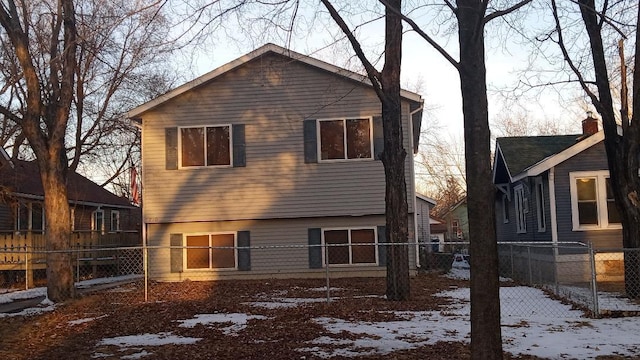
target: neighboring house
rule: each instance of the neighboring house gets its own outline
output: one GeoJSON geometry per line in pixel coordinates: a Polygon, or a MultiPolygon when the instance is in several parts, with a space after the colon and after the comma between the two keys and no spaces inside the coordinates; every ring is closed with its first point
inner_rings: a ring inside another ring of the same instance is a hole
{"type": "Polygon", "coordinates": [[[456,203],[440,217],[443,219],[446,225],[445,241],[450,242],[460,241],[458,242],[469,241],[469,231],[467,207],[467,201],[466,196],[456,203]]]}
{"type": "MultiPolygon", "coordinates": [[[[385,247],[376,245],[385,242],[385,183],[383,165],[378,158],[383,146],[380,102],[366,77],[275,45],[268,44],[130,111],[127,115],[142,125],[143,215],[148,245],[167,248],[149,252],[150,277],[163,280],[275,277],[323,276],[327,260],[333,270],[345,276],[385,275],[385,247]],[[326,259],[321,244],[332,245],[326,259]],[[180,248],[184,246],[200,246],[213,248],[180,248]]],[[[417,151],[423,100],[418,94],[402,91],[403,139],[408,155],[417,151]]],[[[407,156],[405,164],[410,223],[409,227],[410,241],[415,241],[415,188],[412,156],[407,156]]],[[[417,268],[416,247],[410,247],[410,268],[417,268]]]]}
{"type": "MultiPolygon", "coordinates": [[[[583,123],[583,133],[574,135],[519,137],[497,138],[493,172],[494,182],[497,188],[495,205],[497,240],[503,242],[573,242],[590,243],[596,248],[622,248],[622,240],[620,220],[609,185],[609,172],[603,140],[603,131],[598,131],[597,120],[589,116],[583,123]]],[[[568,248],[560,247],[555,256],[571,253],[568,248]]]]}
{"type": "MultiPolygon", "coordinates": [[[[430,217],[430,235],[432,246],[437,243],[437,251],[441,252],[445,251],[445,237],[447,230],[446,222],[444,220],[434,217],[430,217]]],[[[431,248],[436,249],[435,246],[431,248]]]]}
{"type": "Polygon", "coordinates": [[[431,220],[430,216],[430,212],[436,204],[435,200],[421,194],[416,193],[416,211],[417,239],[418,243],[423,244],[427,244],[431,242],[430,223],[431,220]]]}
{"type": "MultiPolygon", "coordinates": [[[[75,233],[74,241],[80,242],[84,245],[89,243],[133,245],[140,245],[140,209],[132,204],[126,199],[115,195],[86,178],[74,172],[67,174],[67,189],[72,218],[70,226],[75,233]],[[134,233],[134,236],[128,236],[125,242],[123,233],[134,233]]],[[[0,235],[4,240],[1,244],[5,245],[24,234],[40,234],[46,231],[45,215],[43,210],[44,192],[37,164],[32,161],[11,160],[4,150],[0,147],[0,217],[0,235]]],[[[38,247],[45,246],[34,242],[31,246],[38,247]]],[[[15,240],[23,245],[25,241],[15,240]]]]}

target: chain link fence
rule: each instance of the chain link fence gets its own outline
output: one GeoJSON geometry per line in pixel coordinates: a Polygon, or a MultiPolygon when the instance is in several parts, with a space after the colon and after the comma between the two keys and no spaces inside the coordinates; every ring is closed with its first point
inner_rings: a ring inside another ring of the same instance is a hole
{"type": "MultiPolygon", "coordinates": [[[[78,247],[65,252],[64,261],[71,262],[76,292],[80,294],[106,290],[111,300],[116,302],[159,301],[164,295],[154,291],[154,286],[160,282],[194,280],[226,280],[292,278],[320,279],[323,284],[325,302],[342,295],[341,290],[332,287],[332,281],[348,277],[384,277],[386,273],[386,254],[391,248],[383,244],[357,243],[348,244],[329,243],[321,245],[235,246],[98,247],[78,247]]],[[[517,307],[520,312],[559,316],[569,316],[537,302],[541,297],[534,291],[543,291],[550,297],[562,300],[595,316],[640,315],[640,302],[631,298],[639,298],[640,279],[633,280],[625,269],[639,269],[640,249],[595,249],[580,243],[499,243],[499,273],[501,277],[501,297],[504,308],[517,307]]],[[[0,248],[0,293],[46,286],[47,252],[17,246],[12,248],[0,248]]],[[[470,264],[474,261],[473,254],[469,254],[467,242],[439,244],[402,244],[403,248],[408,248],[410,267],[416,271],[435,272],[468,280],[470,264]]]]}

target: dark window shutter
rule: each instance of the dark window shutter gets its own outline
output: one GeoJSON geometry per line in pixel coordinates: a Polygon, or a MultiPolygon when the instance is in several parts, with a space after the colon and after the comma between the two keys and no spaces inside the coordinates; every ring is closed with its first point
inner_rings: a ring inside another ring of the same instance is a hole
{"type": "Polygon", "coordinates": [[[303,121],[304,147],[304,151],[305,163],[317,163],[317,140],[316,119],[309,119],[303,121]]]}
{"type": "Polygon", "coordinates": [[[381,155],[384,149],[384,137],[382,117],[380,116],[373,116],[373,136],[374,154],[375,154],[374,158],[377,160],[381,159],[381,155]]]}
{"type": "Polygon", "coordinates": [[[166,166],[166,170],[174,170],[178,169],[178,129],[175,127],[171,128],[165,128],[165,144],[166,166]]]}
{"type": "Polygon", "coordinates": [[[233,140],[233,167],[246,167],[245,139],[245,124],[236,124],[232,126],[233,140]]]}
{"type": "Polygon", "coordinates": [[[379,266],[386,266],[387,261],[386,249],[387,251],[386,238],[386,226],[378,226],[377,229],[378,252],[378,258],[379,266]]]}
{"type": "Polygon", "coordinates": [[[238,269],[244,271],[251,270],[250,243],[250,231],[239,231],[237,234],[238,258],[238,269]]]}
{"type": "Polygon", "coordinates": [[[183,234],[170,234],[170,247],[181,247],[179,248],[171,248],[170,253],[171,273],[178,273],[183,272],[183,234]]]}
{"type": "Polygon", "coordinates": [[[321,235],[321,228],[309,228],[308,231],[309,258],[309,267],[313,269],[322,268],[322,258],[321,235]]]}

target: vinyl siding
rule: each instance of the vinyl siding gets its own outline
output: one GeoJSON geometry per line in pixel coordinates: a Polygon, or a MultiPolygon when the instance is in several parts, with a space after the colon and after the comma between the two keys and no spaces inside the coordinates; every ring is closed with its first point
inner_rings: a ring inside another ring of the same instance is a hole
{"type": "MultiPolygon", "coordinates": [[[[151,279],[168,281],[195,280],[209,280],[239,278],[303,277],[322,277],[326,275],[325,268],[313,269],[309,268],[308,228],[376,227],[385,225],[385,216],[364,216],[356,217],[263,220],[253,221],[235,221],[157,224],[148,225],[149,261],[149,271],[151,279]],[[211,270],[187,270],[177,273],[170,273],[171,258],[169,246],[171,234],[250,231],[250,251],[251,271],[211,270]]],[[[386,267],[373,265],[357,266],[342,266],[330,265],[331,276],[385,276],[386,267]]],[[[415,270],[415,246],[410,246],[410,269],[415,270]]],[[[410,229],[414,225],[411,220],[410,229]]]]}
{"type": "Polygon", "coordinates": [[[430,229],[429,214],[430,208],[428,202],[419,198],[416,198],[416,208],[417,230],[418,232],[417,241],[423,243],[430,243],[430,229]]]}
{"type": "Polygon", "coordinates": [[[622,247],[622,234],[620,229],[608,230],[572,231],[572,224],[571,198],[570,187],[570,172],[579,171],[587,171],[608,170],[605,150],[603,142],[595,145],[579,154],[556,166],[555,173],[556,198],[558,230],[558,241],[582,242],[585,243],[592,242],[595,248],[618,248],[622,247]]]}
{"type": "MultiPolygon", "coordinates": [[[[256,59],[176,98],[142,115],[143,142],[144,220],[149,223],[290,218],[321,216],[357,216],[384,213],[385,185],[382,161],[370,160],[304,164],[303,119],[313,119],[375,116],[381,113],[380,103],[373,90],[341,77],[275,54],[270,54],[256,59]],[[197,168],[165,171],[165,128],[179,126],[215,125],[216,124],[245,124],[246,167],[232,168],[197,168]]],[[[414,186],[408,114],[409,105],[406,101],[402,106],[404,115],[403,136],[408,155],[405,163],[409,212],[412,213],[414,186]]]]}
{"type": "Polygon", "coordinates": [[[540,175],[542,184],[544,197],[543,204],[543,208],[545,223],[545,231],[539,231],[538,220],[537,204],[539,200],[535,194],[536,184],[536,177],[529,177],[511,184],[509,188],[511,199],[508,203],[507,210],[509,213],[509,223],[504,223],[503,219],[502,192],[497,192],[495,204],[496,210],[496,222],[497,238],[499,242],[510,242],[514,241],[525,242],[552,242],[551,221],[551,213],[549,197],[548,171],[540,175]],[[526,221],[526,233],[517,233],[515,193],[514,188],[522,183],[525,197],[528,203],[527,212],[525,215],[526,221]]]}

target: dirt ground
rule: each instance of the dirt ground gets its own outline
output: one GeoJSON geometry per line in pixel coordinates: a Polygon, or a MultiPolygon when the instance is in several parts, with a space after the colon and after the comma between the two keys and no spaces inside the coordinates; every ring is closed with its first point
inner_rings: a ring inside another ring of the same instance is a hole
{"type": "MultiPolygon", "coordinates": [[[[286,293],[286,297],[309,298],[326,296],[326,292],[309,290],[325,286],[324,280],[281,280],[160,283],[150,286],[150,302],[144,302],[140,283],[131,284],[118,291],[94,293],[58,306],[54,311],[32,316],[0,317],[0,359],[90,359],[99,354],[102,359],[126,358],[130,354],[111,345],[97,345],[102,339],[133,334],[159,334],[169,330],[176,335],[201,338],[197,343],[188,345],[168,345],[146,348],[150,354],[143,359],[315,359],[314,355],[296,351],[309,346],[308,342],[323,336],[337,337],[312,320],[319,317],[330,317],[348,320],[381,321],[395,320],[392,310],[430,311],[449,302],[446,298],[431,296],[438,292],[460,286],[468,286],[467,282],[434,275],[421,275],[412,279],[412,294],[410,302],[390,302],[371,294],[383,295],[385,291],[385,279],[333,279],[330,287],[341,288],[340,299],[328,303],[320,301],[290,308],[265,309],[245,304],[263,298],[265,294],[286,293]],[[176,327],[176,320],[191,318],[202,313],[243,313],[267,316],[267,320],[259,321],[231,336],[199,325],[192,328],[176,327]],[[71,326],[70,321],[85,318],[95,319],[71,326]]],[[[434,345],[377,356],[364,356],[357,359],[470,359],[469,345],[459,342],[441,342],[434,345]]],[[[535,359],[535,357],[516,357],[505,353],[506,359],[535,359]]],[[[336,335],[351,338],[358,335],[345,333],[336,335]]]]}

